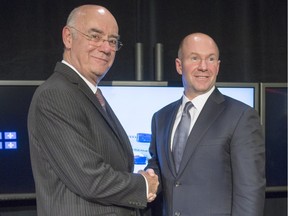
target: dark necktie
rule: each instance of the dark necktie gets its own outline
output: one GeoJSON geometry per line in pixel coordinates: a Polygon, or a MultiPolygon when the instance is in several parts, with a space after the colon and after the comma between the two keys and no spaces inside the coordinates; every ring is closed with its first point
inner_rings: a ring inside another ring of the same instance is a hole
{"type": "Polygon", "coordinates": [[[106,111],[105,100],[100,89],[98,87],[97,90],[95,94],[99,102],[104,110],[106,111]]]}
{"type": "Polygon", "coordinates": [[[192,107],[194,105],[190,101],[186,103],[184,108],[183,111],[181,119],[176,129],[174,136],[172,150],[175,165],[177,173],[178,172],[183,153],[185,148],[189,133],[191,119],[189,111],[192,107]]]}

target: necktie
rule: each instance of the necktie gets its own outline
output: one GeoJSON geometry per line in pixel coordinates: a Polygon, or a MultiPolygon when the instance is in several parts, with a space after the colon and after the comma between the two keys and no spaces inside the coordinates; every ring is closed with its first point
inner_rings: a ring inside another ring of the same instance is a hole
{"type": "Polygon", "coordinates": [[[177,127],[174,135],[172,151],[174,159],[176,170],[178,172],[181,160],[182,160],[182,157],[186,144],[189,133],[190,123],[191,123],[191,119],[189,111],[192,107],[194,105],[190,101],[186,103],[183,111],[181,119],[177,127]]]}
{"type": "Polygon", "coordinates": [[[97,90],[95,94],[99,102],[104,110],[106,111],[105,100],[100,89],[98,87],[97,90]]]}

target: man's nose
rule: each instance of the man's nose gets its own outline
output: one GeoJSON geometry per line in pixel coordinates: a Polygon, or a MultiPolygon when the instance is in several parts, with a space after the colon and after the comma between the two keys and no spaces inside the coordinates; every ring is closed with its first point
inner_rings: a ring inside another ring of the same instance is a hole
{"type": "Polygon", "coordinates": [[[207,61],[205,59],[201,59],[201,61],[199,63],[198,69],[201,70],[205,71],[206,69],[207,71],[207,61]]]}

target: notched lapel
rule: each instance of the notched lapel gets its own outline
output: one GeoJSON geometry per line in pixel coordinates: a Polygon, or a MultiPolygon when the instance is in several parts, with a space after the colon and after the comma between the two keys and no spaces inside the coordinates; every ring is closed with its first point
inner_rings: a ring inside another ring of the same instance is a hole
{"type": "MultiPolygon", "coordinates": [[[[105,111],[101,105],[96,97],[88,86],[84,83],[79,82],[78,86],[80,90],[84,93],[93,104],[95,107],[100,113],[106,121],[118,139],[122,149],[124,149],[124,151],[120,151],[119,154],[122,154],[122,158],[124,158],[128,160],[128,166],[132,166],[134,161],[134,157],[132,147],[131,147],[129,138],[128,138],[126,133],[118,119],[114,113],[108,102],[107,102],[105,98],[107,112],[105,111]],[[127,151],[127,155],[125,154],[124,156],[124,152],[126,153],[127,151]]],[[[134,167],[129,167],[130,171],[134,167]]]]}
{"type": "Polygon", "coordinates": [[[108,103],[107,104],[106,106],[109,106],[109,112],[111,113],[112,119],[111,121],[111,119],[104,110],[98,100],[89,87],[81,77],[71,68],[65,64],[61,62],[58,62],[55,67],[55,72],[60,74],[66,78],[72,84],[89,99],[95,107],[107,122],[111,129],[118,139],[121,144],[121,147],[129,150],[124,152],[129,152],[129,154],[123,156],[124,159],[128,158],[129,164],[133,165],[133,152],[130,143],[129,139],[117,118],[114,114],[111,108],[108,103]]]}
{"type": "MultiPolygon", "coordinates": [[[[171,136],[173,128],[173,127],[178,110],[182,102],[182,97],[181,99],[177,101],[170,111],[169,110],[166,112],[167,116],[167,118],[164,118],[168,120],[167,125],[166,123],[167,130],[165,130],[165,138],[164,143],[166,144],[165,147],[165,152],[167,163],[173,175],[176,176],[177,174],[174,162],[173,156],[171,150],[171,136]],[[172,119],[171,117],[172,115],[172,119]]],[[[165,125],[164,126],[165,128],[165,125]]]]}

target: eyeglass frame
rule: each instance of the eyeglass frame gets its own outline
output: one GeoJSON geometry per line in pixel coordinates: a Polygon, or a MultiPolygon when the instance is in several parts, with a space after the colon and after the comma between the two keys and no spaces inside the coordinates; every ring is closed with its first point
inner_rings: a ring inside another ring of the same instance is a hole
{"type": "Polygon", "coordinates": [[[107,41],[110,47],[116,50],[113,51],[119,51],[123,45],[123,43],[117,39],[116,38],[117,44],[116,43],[114,48],[113,45],[114,45],[113,42],[109,39],[104,39],[101,37],[100,36],[98,41],[95,41],[96,38],[91,35],[86,34],[72,26],[70,26],[68,25],[67,27],[75,30],[80,33],[89,41],[95,42],[96,43],[103,42],[103,44],[106,40],[107,41]],[[112,47],[111,45],[112,43],[112,47]]]}

